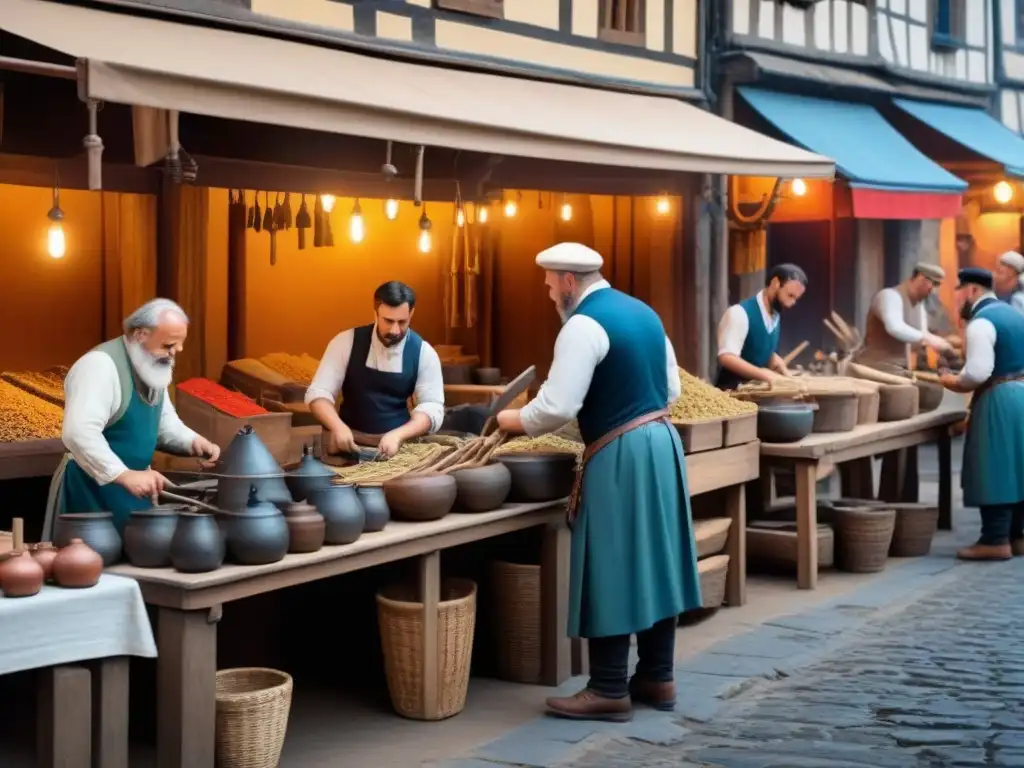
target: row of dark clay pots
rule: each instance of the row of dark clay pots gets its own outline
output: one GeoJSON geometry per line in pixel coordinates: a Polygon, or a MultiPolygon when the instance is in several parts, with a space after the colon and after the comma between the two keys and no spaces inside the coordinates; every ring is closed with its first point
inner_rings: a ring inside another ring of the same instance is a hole
{"type": "Polygon", "coordinates": [[[53,582],[64,588],[88,588],[97,584],[103,569],[102,557],[81,540],[76,538],[60,549],[46,543],[31,545],[28,549],[12,552],[0,560],[0,590],[6,598],[29,597],[40,592],[44,583],[53,582]]]}

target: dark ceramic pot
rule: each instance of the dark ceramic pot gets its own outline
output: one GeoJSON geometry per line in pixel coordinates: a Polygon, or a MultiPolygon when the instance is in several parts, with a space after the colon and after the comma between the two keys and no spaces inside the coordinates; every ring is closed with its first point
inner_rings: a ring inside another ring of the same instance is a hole
{"type": "Polygon", "coordinates": [[[328,487],[336,476],[335,472],[314,457],[310,446],[306,445],[303,448],[303,457],[298,467],[290,472],[286,478],[287,487],[295,501],[306,501],[313,492],[328,487]]]}
{"type": "Polygon", "coordinates": [[[226,528],[226,543],[228,552],[234,561],[243,565],[263,565],[277,562],[284,558],[289,546],[289,529],[284,517],[280,510],[271,503],[262,501],[257,497],[256,489],[252,487],[248,504],[244,512],[228,514],[226,528]]]}
{"type": "Polygon", "coordinates": [[[260,500],[280,505],[291,503],[292,499],[284,480],[284,472],[271,453],[250,426],[246,425],[239,431],[225,450],[216,468],[216,473],[223,476],[219,479],[215,505],[227,511],[244,511],[247,505],[251,486],[256,485],[260,500]]]}
{"type": "Polygon", "coordinates": [[[169,567],[171,563],[170,546],[176,529],[179,509],[156,508],[151,510],[134,511],[124,531],[124,549],[129,561],[136,567],[147,568],[169,567]]]}
{"type": "Polygon", "coordinates": [[[390,510],[383,489],[378,486],[356,487],[357,495],[364,509],[365,515],[365,523],[364,532],[377,532],[383,530],[390,520],[390,510]]]}
{"type": "Polygon", "coordinates": [[[353,543],[360,537],[365,528],[366,519],[364,509],[352,484],[335,485],[316,491],[309,500],[324,518],[326,525],[325,544],[340,545],[353,543]]]}
{"type": "Polygon", "coordinates": [[[69,545],[72,539],[78,538],[101,556],[106,568],[117,563],[122,559],[122,540],[114,525],[112,512],[94,512],[92,513],[76,513],[57,516],[54,527],[54,543],[59,549],[69,545]]]}
{"type": "Polygon", "coordinates": [[[538,503],[552,501],[567,497],[571,494],[575,479],[576,455],[569,453],[522,452],[499,455],[495,458],[509,470],[511,478],[511,485],[507,501],[515,503],[538,503]]]}
{"type": "Polygon", "coordinates": [[[284,513],[289,532],[289,545],[288,552],[293,553],[310,553],[320,550],[324,543],[326,532],[326,524],[323,517],[314,506],[306,502],[296,502],[289,506],[284,513]]]}
{"type": "Polygon", "coordinates": [[[435,472],[407,474],[385,482],[383,487],[389,507],[396,520],[411,521],[432,521],[442,518],[450,512],[456,500],[456,481],[452,476],[435,472]]]}
{"type": "Polygon", "coordinates": [[[451,473],[456,482],[457,491],[456,510],[460,512],[475,513],[491,511],[501,506],[509,495],[512,480],[510,470],[501,462],[494,462],[484,466],[459,470],[451,473]]]}
{"type": "Polygon", "coordinates": [[[183,512],[178,514],[176,529],[170,545],[170,554],[172,565],[176,570],[186,573],[201,573],[216,570],[223,564],[226,552],[224,537],[216,520],[212,515],[204,513],[183,512]]]}

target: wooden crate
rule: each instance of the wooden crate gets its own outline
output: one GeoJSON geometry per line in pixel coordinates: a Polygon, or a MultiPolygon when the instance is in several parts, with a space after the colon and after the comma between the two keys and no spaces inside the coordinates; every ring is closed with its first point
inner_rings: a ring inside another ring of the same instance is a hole
{"type": "Polygon", "coordinates": [[[725,419],[723,426],[723,445],[728,447],[753,441],[757,439],[757,413],[752,413],[725,419]]]}
{"type": "Polygon", "coordinates": [[[237,418],[224,414],[205,402],[179,389],[176,394],[176,406],[179,416],[186,425],[224,450],[242,427],[250,425],[279,463],[286,463],[290,455],[292,443],[292,413],[268,413],[245,418],[237,418]]]}
{"type": "MultiPolygon", "coordinates": [[[[503,385],[448,384],[444,388],[446,408],[464,404],[488,405],[505,390],[503,385]]],[[[528,401],[528,392],[523,392],[507,408],[522,408],[528,401]]]]}
{"type": "Polygon", "coordinates": [[[306,387],[290,380],[256,360],[247,358],[226,363],[222,369],[219,383],[229,389],[236,390],[261,403],[267,398],[283,403],[303,402],[306,387]]]}
{"type": "Polygon", "coordinates": [[[722,419],[709,419],[700,421],[678,422],[673,422],[682,440],[685,452],[690,454],[723,448],[724,432],[722,419]]]}
{"type": "Polygon", "coordinates": [[[302,458],[304,446],[312,446],[314,456],[320,457],[323,453],[323,444],[324,432],[322,427],[318,424],[309,426],[293,426],[291,432],[291,440],[287,460],[283,464],[288,465],[299,462],[302,458]]]}
{"type": "MultiPolygon", "coordinates": [[[[747,527],[747,556],[749,562],[768,565],[796,567],[798,554],[797,527],[795,523],[768,521],[758,521],[747,527]]],[[[818,567],[829,567],[834,564],[834,535],[831,526],[819,523],[817,527],[818,549],[818,567]]]]}

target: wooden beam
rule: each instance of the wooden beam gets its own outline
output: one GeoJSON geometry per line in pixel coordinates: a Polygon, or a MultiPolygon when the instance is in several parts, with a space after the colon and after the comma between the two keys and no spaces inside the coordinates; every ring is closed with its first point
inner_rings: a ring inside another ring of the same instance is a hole
{"type": "MultiPolygon", "coordinates": [[[[86,158],[82,155],[71,158],[48,158],[0,153],[0,184],[41,187],[53,187],[59,173],[60,186],[64,189],[88,190],[88,170],[86,158]]],[[[160,184],[160,173],[158,169],[137,167],[131,165],[103,163],[103,191],[143,194],[156,194],[160,184]]]]}

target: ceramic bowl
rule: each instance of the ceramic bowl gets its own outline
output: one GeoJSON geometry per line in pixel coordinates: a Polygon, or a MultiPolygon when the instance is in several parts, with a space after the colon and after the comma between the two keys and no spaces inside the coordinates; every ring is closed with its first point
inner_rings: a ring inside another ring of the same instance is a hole
{"type": "Polygon", "coordinates": [[[571,493],[575,479],[575,472],[577,458],[573,453],[541,452],[504,453],[495,458],[510,471],[511,485],[507,501],[517,503],[538,503],[552,501],[568,497],[571,493]]]}
{"type": "Polygon", "coordinates": [[[416,473],[401,476],[383,483],[384,494],[393,519],[408,521],[427,521],[441,519],[451,511],[457,496],[457,484],[454,477],[438,473],[416,473]]]}
{"type": "Polygon", "coordinates": [[[501,506],[509,495],[512,481],[509,469],[501,462],[493,462],[485,466],[463,469],[451,473],[456,482],[457,490],[456,510],[460,512],[475,513],[491,511],[501,506]]]}

